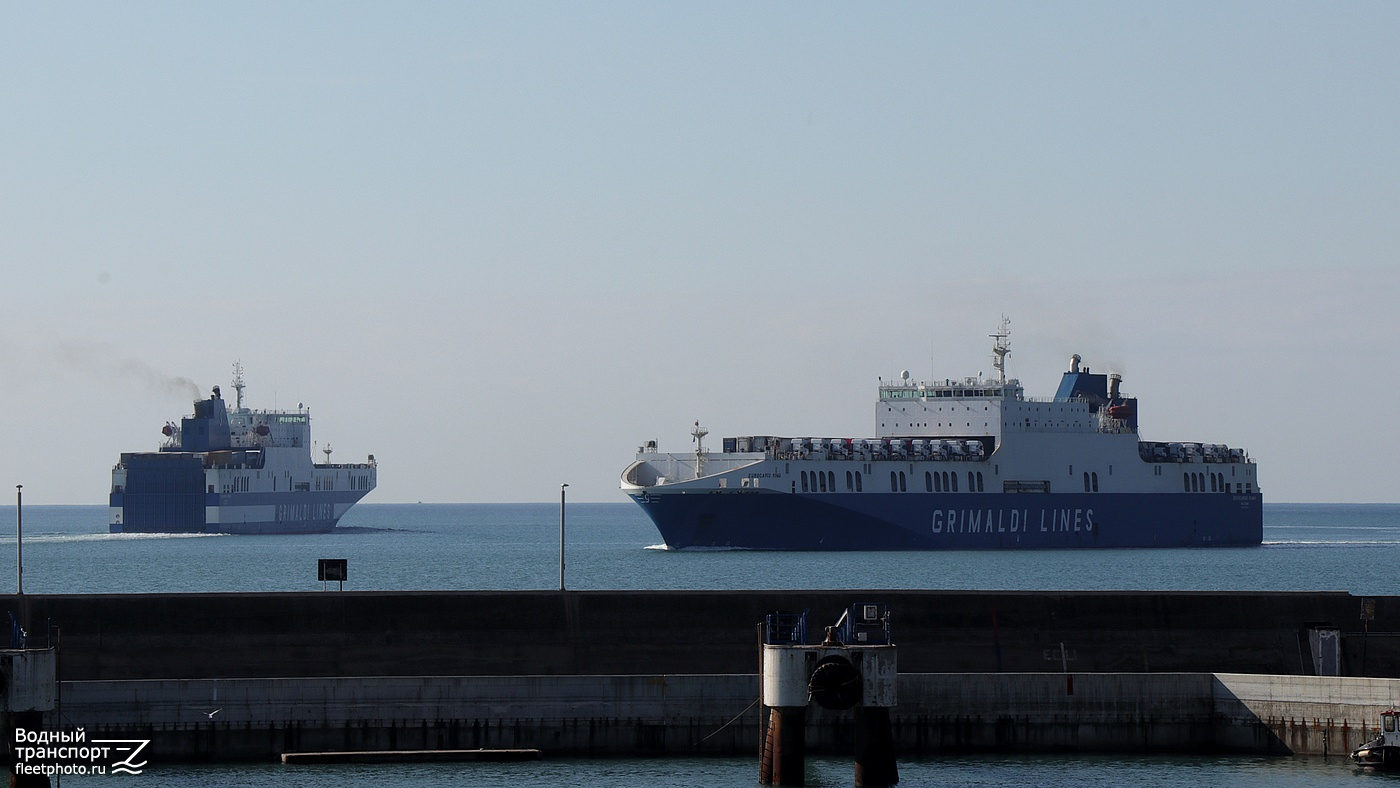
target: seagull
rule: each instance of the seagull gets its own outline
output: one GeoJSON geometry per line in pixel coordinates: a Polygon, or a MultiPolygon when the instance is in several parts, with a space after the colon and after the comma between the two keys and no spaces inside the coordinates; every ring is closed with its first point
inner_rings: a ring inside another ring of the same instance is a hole
{"type": "Polygon", "coordinates": [[[211,719],[222,710],[222,707],[214,710],[206,713],[206,716],[211,719]]]}

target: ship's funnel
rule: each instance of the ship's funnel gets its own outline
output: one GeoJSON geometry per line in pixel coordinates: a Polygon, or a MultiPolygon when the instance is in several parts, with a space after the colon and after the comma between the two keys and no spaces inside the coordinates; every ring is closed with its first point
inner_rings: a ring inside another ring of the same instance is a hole
{"type": "Polygon", "coordinates": [[[1117,373],[1112,373],[1109,377],[1108,399],[1115,402],[1119,397],[1119,388],[1121,381],[1121,375],[1117,373]]]}
{"type": "Polygon", "coordinates": [[[231,432],[226,408],[216,386],[210,399],[195,402],[195,416],[182,419],[181,433],[181,450],[189,452],[203,452],[227,449],[231,447],[231,432]]]}

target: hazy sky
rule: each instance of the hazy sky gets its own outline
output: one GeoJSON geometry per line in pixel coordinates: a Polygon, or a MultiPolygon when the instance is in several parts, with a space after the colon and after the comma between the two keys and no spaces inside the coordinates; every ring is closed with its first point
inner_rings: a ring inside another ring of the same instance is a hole
{"type": "Polygon", "coordinates": [[[26,503],[104,503],[119,452],[156,449],[164,422],[181,417],[241,359],[253,407],[311,406],[314,437],[342,462],[377,456],[380,485],[366,502],[552,501],[567,481],[571,500],[622,501],[617,478],[646,438],[683,452],[694,419],[723,435],[869,436],[878,377],[991,374],[988,336],[1003,313],[1013,319],[1011,370],[1034,396],[1051,396],[1072,352],[1140,398],[1144,438],[1229,443],[1257,458],[1266,501],[1400,500],[1397,346],[1400,340],[1400,3],[700,3],[0,2],[0,484],[24,484],[26,503]]]}

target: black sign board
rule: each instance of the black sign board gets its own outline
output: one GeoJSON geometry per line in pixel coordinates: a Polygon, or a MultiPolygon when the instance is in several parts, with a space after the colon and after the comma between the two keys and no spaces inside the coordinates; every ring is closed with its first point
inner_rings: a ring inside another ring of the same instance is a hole
{"type": "Polygon", "coordinates": [[[325,582],[345,582],[348,577],[348,559],[318,559],[318,580],[325,582]]]}

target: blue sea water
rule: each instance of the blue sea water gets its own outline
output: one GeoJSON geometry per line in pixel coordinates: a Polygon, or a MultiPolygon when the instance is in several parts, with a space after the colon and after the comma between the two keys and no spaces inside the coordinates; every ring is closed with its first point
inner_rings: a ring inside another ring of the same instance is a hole
{"type": "MultiPolygon", "coordinates": [[[[498,788],[558,787],[563,788],[715,788],[758,785],[756,758],[693,758],[581,760],[552,760],[507,764],[454,764],[287,766],[276,764],[228,766],[153,766],[125,781],[143,788],[179,788],[198,785],[202,788],[340,788],[351,785],[498,788]]],[[[1137,785],[1159,788],[1194,788],[1198,786],[1239,786],[1243,788],[1308,788],[1346,783],[1379,785],[1386,776],[1358,771],[1341,758],[1302,757],[1066,756],[978,756],[903,760],[899,764],[900,788],[1068,788],[1137,785]]],[[[851,759],[826,757],[807,759],[807,786],[853,786],[854,767],[851,759]]],[[[70,786],[107,784],[113,777],[63,777],[70,786]]]]}
{"type": "MultiPolygon", "coordinates": [[[[1179,590],[1340,590],[1367,595],[1396,594],[1395,570],[1400,552],[1400,505],[1265,504],[1264,545],[1244,548],[824,553],[736,551],[667,551],[640,508],[628,502],[568,504],[565,511],[565,585],[572,590],[723,589],[1179,590]]],[[[260,536],[107,534],[105,506],[24,506],[23,513],[24,590],[29,593],[114,593],[320,590],[315,571],[319,558],[346,558],[350,564],[347,590],[514,590],[559,588],[559,504],[362,504],[352,508],[333,534],[260,536]]],[[[2,569],[15,551],[15,507],[0,507],[0,592],[14,589],[15,572],[2,569]]]]}
{"type": "MultiPolygon", "coordinates": [[[[1395,567],[1400,564],[1400,505],[1265,504],[1264,544],[1257,547],[1124,550],[802,553],[736,551],[668,552],[638,506],[620,503],[569,504],[566,510],[566,586],[576,590],[717,589],[1186,590],[1340,590],[1372,596],[1397,593],[1395,567]]],[[[317,558],[347,558],[350,590],[514,590],[559,588],[559,508],[557,504],[361,505],[352,509],[334,534],[298,536],[237,536],[108,535],[105,506],[26,506],[23,511],[23,572],[25,593],[89,593],[318,591],[317,558]]],[[[748,786],[757,784],[757,758],[552,760],[520,764],[460,764],[301,766],[153,764],[132,781],[144,786],[304,786],[314,788],[367,783],[424,786],[748,786]]],[[[1112,786],[1138,783],[1165,786],[1320,786],[1382,777],[1354,770],[1343,758],[1271,758],[1065,755],[901,760],[901,786],[1112,786]]],[[[808,763],[808,785],[853,785],[853,765],[847,758],[813,758],[808,763]]],[[[0,558],[16,555],[15,507],[0,507],[0,558]]],[[[111,777],[66,777],[68,785],[101,785],[111,777]]],[[[16,573],[0,570],[0,592],[13,591],[16,573]]]]}

